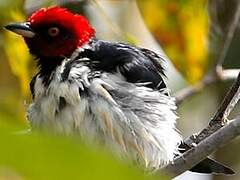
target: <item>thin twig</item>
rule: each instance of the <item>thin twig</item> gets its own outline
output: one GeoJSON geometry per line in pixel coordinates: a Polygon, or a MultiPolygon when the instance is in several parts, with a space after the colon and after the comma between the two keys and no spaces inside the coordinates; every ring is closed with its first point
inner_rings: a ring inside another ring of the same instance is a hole
{"type": "Polygon", "coordinates": [[[230,80],[235,80],[237,78],[238,74],[240,71],[240,69],[224,69],[226,70],[222,70],[222,74],[220,71],[219,77],[220,75],[220,79],[223,81],[230,80]]]}
{"type": "Polygon", "coordinates": [[[240,74],[239,72],[237,79],[232,86],[228,92],[220,106],[217,111],[213,117],[210,121],[208,126],[201,131],[200,133],[191,136],[185,140],[184,139],[184,143],[188,145],[190,147],[192,147],[192,144],[197,144],[206,138],[219,129],[224,125],[224,121],[226,121],[226,119],[235,106],[238,101],[240,97],[240,74]]]}
{"type": "Polygon", "coordinates": [[[192,167],[197,164],[204,159],[209,155],[216,151],[218,148],[223,146],[230,141],[236,137],[240,135],[240,118],[236,118],[231,121],[221,129],[217,131],[213,134],[204,140],[200,142],[197,146],[190,149],[180,156],[179,156],[170,164],[166,166],[166,167],[159,171],[160,174],[167,174],[171,177],[175,177],[188,170],[192,167]]]}
{"type": "Polygon", "coordinates": [[[96,7],[103,17],[103,18],[107,23],[109,27],[115,34],[118,38],[122,39],[126,39],[127,35],[124,31],[122,31],[120,27],[115,23],[114,22],[106,13],[105,11],[101,6],[97,0],[88,0],[88,2],[89,2],[94,6],[96,7]]]}
{"type": "Polygon", "coordinates": [[[190,169],[208,156],[222,146],[227,142],[231,140],[240,134],[240,118],[233,120],[229,123],[223,126],[222,122],[225,117],[226,119],[235,106],[240,98],[240,74],[239,72],[237,79],[234,83],[229,91],[214,116],[210,121],[208,126],[204,129],[197,135],[193,135],[185,140],[184,139],[184,144],[190,148],[185,150],[188,150],[180,156],[176,157],[174,161],[163,169],[164,172],[174,177],[190,169]]]}
{"type": "Polygon", "coordinates": [[[176,93],[176,96],[175,94],[177,105],[178,105],[188,98],[199,92],[205,87],[211,84],[213,84],[220,81],[225,81],[229,80],[236,79],[239,71],[239,69],[229,70],[223,70],[223,64],[224,62],[231,43],[235,32],[237,28],[239,20],[240,20],[240,0],[237,4],[236,10],[234,15],[227,30],[227,32],[223,39],[223,41],[222,45],[219,50],[219,52],[220,52],[216,58],[218,60],[215,68],[215,72],[206,76],[203,80],[199,82],[194,86],[190,86],[183,89],[176,93]]]}
{"type": "Polygon", "coordinates": [[[239,72],[237,79],[232,86],[228,92],[219,108],[215,114],[215,115],[212,120],[211,120],[209,124],[210,126],[215,124],[215,122],[221,122],[225,121],[228,116],[232,110],[234,108],[228,109],[233,105],[233,107],[235,106],[239,99],[239,95],[240,79],[240,74],[239,72]],[[235,102],[234,105],[231,103],[235,102]],[[227,115],[226,113],[227,111],[227,115]]]}
{"type": "Polygon", "coordinates": [[[239,20],[240,20],[240,2],[237,2],[236,13],[235,11],[234,17],[233,17],[231,22],[228,24],[230,24],[227,31],[227,35],[226,33],[223,43],[224,42],[220,52],[218,60],[217,65],[218,66],[222,67],[227,53],[229,49],[230,45],[232,41],[232,39],[237,28],[239,20]]]}
{"type": "Polygon", "coordinates": [[[177,105],[181,104],[182,102],[191,97],[195,94],[199,92],[204,88],[220,81],[227,81],[236,79],[240,70],[240,69],[229,69],[223,70],[218,68],[217,72],[209,74],[201,81],[196,84],[197,85],[187,87],[181,90],[174,95],[175,96],[177,105]]]}
{"type": "Polygon", "coordinates": [[[217,64],[214,73],[207,75],[203,80],[193,87],[189,87],[179,92],[176,96],[178,104],[187,98],[200,91],[205,87],[216,82],[221,81],[225,81],[230,79],[237,78],[237,79],[227,94],[219,108],[212,119],[210,121],[208,126],[204,129],[197,135],[193,135],[185,140],[184,142],[189,148],[183,155],[176,157],[172,164],[170,164],[163,169],[163,171],[171,175],[172,178],[190,169],[226,143],[234,138],[240,134],[240,118],[236,119],[228,124],[225,125],[224,123],[231,112],[237,103],[240,98],[240,75],[239,70],[223,70],[222,66],[224,62],[226,55],[230,45],[240,17],[240,3],[238,3],[237,10],[231,23],[230,24],[228,31],[224,39],[224,42],[219,55],[217,64]]]}

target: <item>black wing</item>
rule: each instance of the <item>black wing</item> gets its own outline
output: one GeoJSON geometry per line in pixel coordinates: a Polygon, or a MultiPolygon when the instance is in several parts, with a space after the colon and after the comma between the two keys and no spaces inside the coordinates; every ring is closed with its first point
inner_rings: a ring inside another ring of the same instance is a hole
{"type": "Polygon", "coordinates": [[[106,41],[96,40],[92,42],[92,48],[87,49],[80,55],[89,58],[93,63],[93,67],[98,70],[102,71],[111,72],[115,72],[119,71],[125,77],[128,82],[137,83],[147,83],[144,85],[153,89],[161,90],[167,88],[162,77],[164,76],[163,68],[160,63],[163,59],[155,53],[147,49],[134,47],[127,44],[106,42],[106,41]]]}

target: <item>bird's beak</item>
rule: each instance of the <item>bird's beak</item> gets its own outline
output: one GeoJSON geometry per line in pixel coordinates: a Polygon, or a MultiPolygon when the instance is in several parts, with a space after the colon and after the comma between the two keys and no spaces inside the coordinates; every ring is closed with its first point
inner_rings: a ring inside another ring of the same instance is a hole
{"type": "Polygon", "coordinates": [[[13,24],[9,24],[5,26],[6,29],[11,31],[24,37],[31,38],[33,38],[35,35],[34,31],[30,28],[29,23],[11,23],[13,24]]]}

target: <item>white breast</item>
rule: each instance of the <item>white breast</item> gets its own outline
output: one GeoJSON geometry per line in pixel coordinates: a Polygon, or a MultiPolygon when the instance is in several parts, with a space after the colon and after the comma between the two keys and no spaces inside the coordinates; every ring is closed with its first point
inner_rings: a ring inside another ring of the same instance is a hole
{"type": "Polygon", "coordinates": [[[129,156],[151,168],[157,168],[164,165],[173,159],[174,154],[178,153],[177,147],[181,139],[175,128],[175,124],[176,116],[174,112],[176,108],[173,98],[167,96],[162,93],[143,86],[135,85],[127,82],[116,74],[103,73],[100,77],[92,77],[91,71],[87,66],[79,65],[72,68],[66,81],[62,81],[61,75],[64,70],[66,62],[63,62],[52,75],[52,79],[48,87],[44,87],[42,78],[37,77],[34,85],[35,95],[34,102],[30,106],[28,112],[28,117],[33,128],[52,129],[50,130],[67,134],[76,133],[91,141],[99,140],[120,154],[129,156]]]}

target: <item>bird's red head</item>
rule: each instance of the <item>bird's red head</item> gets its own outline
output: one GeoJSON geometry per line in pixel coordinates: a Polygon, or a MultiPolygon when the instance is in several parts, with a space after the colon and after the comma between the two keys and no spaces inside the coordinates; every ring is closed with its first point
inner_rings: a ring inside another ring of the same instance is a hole
{"type": "Polygon", "coordinates": [[[90,39],[94,37],[95,32],[85,17],[71,12],[64,8],[58,7],[51,7],[47,8],[43,8],[37,11],[30,16],[27,22],[20,25],[16,28],[16,23],[14,24],[6,26],[6,28],[15,32],[23,36],[29,48],[31,53],[41,57],[63,57],[71,55],[75,49],[82,46],[87,43],[90,39]]]}

